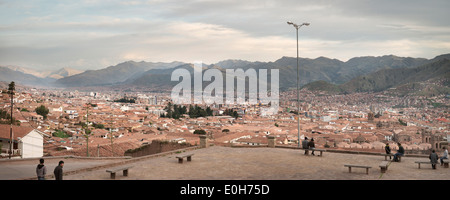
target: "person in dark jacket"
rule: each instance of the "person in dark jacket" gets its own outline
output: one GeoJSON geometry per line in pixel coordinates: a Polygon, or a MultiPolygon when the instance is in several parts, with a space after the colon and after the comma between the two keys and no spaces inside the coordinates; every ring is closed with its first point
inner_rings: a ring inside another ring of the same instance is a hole
{"type": "Polygon", "coordinates": [[[436,165],[438,162],[438,156],[435,151],[436,150],[432,150],[432,152],[429,157],[430,161],[432,165],[432,168],[435,169],[436,169],[436,165]]]}
{"type": "Polygon", "coordinates": [[[41,158],[39,163],[36,168],[36,172],[38,180],[45,180],[45,178],[47,171],[46,166],[44,164],[44,159],[41,158]]]}
{"type": "Polygon", "coordinates": [[[308,144],[309,149],[312,149],[312,151],[311,155],[316,155],[314,153],[315,145],[313,137],[308,144]]]}
{"type": "MultiPolygon", "coordinates": [[[[302,142],[302,147],[303,149],[309,149],[308,145],[309,141],[308,143],[308,139],[306,136],[305,138],[302,142]]],[[[307,154],[308,152],[309,151],[305,150],[305,153],[303,154],[307,154]]]]}
{"type": "Polygon", "coordinates": [[[398,143],[398,146],[399,148],[396,154],[394,154],[394,161],[397,162],[399,161],[398,157],[403,156],[405,151],[404,150],[403,146],[401,146],[401,143],[398,143]]]}
{"type": "Polygon", "coordinates": [[[59,163],[57,167],[55,167],[54,172],[55,180],[63,180],[63,171],[64,161],[59,161],[59,163]]]}
{"type": "MultiPolygon", "coordinates": [[[[390,143],[386,143],[385,150],[386,154],[391,154],[391,150],[389,144],[390,143]]],[[[392,156],[389,156],[389,159],[392,159],[392,156]]]]}

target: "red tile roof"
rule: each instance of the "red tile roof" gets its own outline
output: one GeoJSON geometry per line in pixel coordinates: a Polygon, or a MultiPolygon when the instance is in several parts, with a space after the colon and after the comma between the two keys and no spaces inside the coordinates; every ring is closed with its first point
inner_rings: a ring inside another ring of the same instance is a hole
{"type": "MultiPolygon", "coordinates": [[[[16,141],[18,137],[20,137],[22,138],[34,130],[34,129],[30,127],[20,126],[13,126],[13,130],[14,138],[16,141]]],[[[10,137],[10,125],[6,124],[0,124],[0,138],[7,139],[11,138],[10,137]]]]}

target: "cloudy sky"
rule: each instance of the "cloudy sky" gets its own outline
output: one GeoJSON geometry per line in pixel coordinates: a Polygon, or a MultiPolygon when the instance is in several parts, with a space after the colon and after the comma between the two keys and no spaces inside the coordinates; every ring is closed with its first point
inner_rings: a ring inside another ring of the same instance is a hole
{"type": "Polygon", "coordinates": [[[310,22],[311,26],[304,26],[299,29],[299,41],[300,57],[311,58],[322,56],[346,61],[351,57],[391,55],[431,58],[441,54],[450,53],[450,1],[446,0],[338,0],[250,0],[246,1],[234,0],[215,1],[211,0],[140,0],[130,1],[108,0],[46,0],[0,0],[0,65],[12,65],[40,69],[58,69],[64,67],[70,67],[78,69],[100,69],[129,60],[155,62],[167,62],[176,61],[191,62],[202,61],[209,64],[228,59],[240,59],[252,61],[274,61],[284,56],[296,57],[296,43],[295,28],[286,24],[287,20],[297,23],[310,22]]]}

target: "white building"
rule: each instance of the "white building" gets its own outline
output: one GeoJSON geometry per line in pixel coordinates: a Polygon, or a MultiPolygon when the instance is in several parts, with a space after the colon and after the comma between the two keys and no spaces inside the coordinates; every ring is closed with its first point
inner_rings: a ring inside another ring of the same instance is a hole
{"type": "MultiPolygon", "coordinates": [[[[30,127],[21,127],[13,126],[13,157],[30,158],[37,158],[43,156],[43,135],[36,130],[30,127]]],[[[0,140],[2,157],[9,156],[10,144],[9,145],[10,137],[10,125],[0,124],[0,140]]]]}

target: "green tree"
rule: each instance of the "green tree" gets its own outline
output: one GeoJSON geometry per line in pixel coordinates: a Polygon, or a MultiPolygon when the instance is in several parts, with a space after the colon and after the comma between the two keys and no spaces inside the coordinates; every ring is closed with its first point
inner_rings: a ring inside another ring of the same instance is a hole
{"type": "Polygon", "coordinates": [[[62,138],[66,138],[71,137],[64,132],[65,131],[58,130],[52,134],[53,136],[62,138]]]}
{"type": "Polygon", "coordinates": [[[194,134],[205,135],[206,133],[206,131],[201,129],[198,129],[194,131],[194,134]]]}
{"type": "Polygon", "coordinates": [[[93,124],[94,128],[99,129],[105,129],[104,125],[102,124],[94,124],[96,123],[93,124]]]}
{"type": "Polygon", "coordinates": [[[40,115],[44,117],[44,119],[47,119],[47,116],[49,112],[49,109],[47,108],[43,105],[41,105],[41,106],[35,109],[35,112],[40,115]]]}

